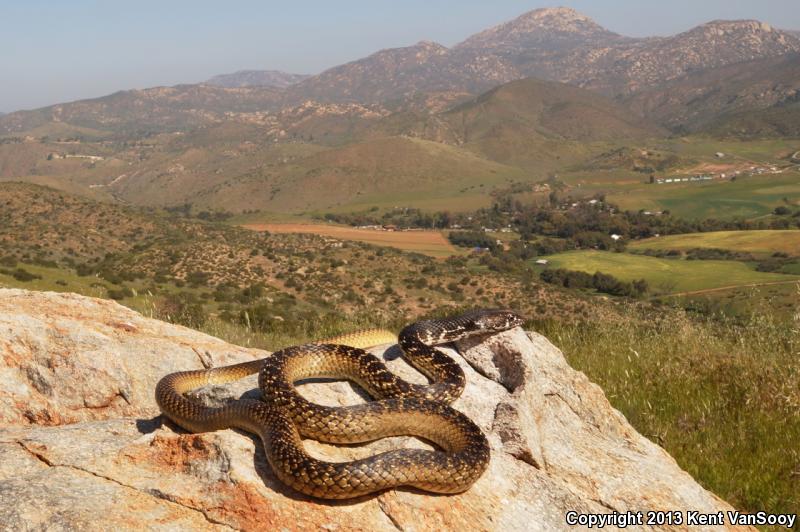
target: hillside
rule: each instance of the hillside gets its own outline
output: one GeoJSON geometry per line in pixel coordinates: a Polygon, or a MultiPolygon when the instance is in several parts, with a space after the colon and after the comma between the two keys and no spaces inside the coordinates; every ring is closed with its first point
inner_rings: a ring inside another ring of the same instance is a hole
{"type": "Polygon", "coordinates": [[[707,131],[723,134],[741,131],[755,135],[769,134],[787,136],[797,136],[800,131],[794,106],[800,99],[800,54],[790,54],[782,56],[758,59],[694,73],[668,83],[661,87],[642,91],[625,100],[632,110],[648,116],[673,130],[690,132],[707,131]]]}
{"type": "Polygon", "coordinates": [[[216,75],[205,82],[205,84],[228,88],[253,87],[262,87],[285,88],[297,83],[309,77],[308,75],[298,74],[293,74],[280,71],[270,70],[242,70],[228,74],[216,75]]]}
{"type": "Polygon", "coordinates": [[[101,297],[113,297],[134,308],[145,309],[159,316],[196,325],[215,318],[220,328],[239,321],[245,309],[275,341],[302,330],[312,331],[316,326],[341,326],[349,320],[360,320],[365,325],[387,323],[437,309],[481,302],[488,306],[507,306],[541,316],[614,315],[614,304],[590,304],[584,296],[567,294],[538,283],[525,282],[488,270],[476,275],[477,257],[440,261],[426,256],[349,241],[306,234],[268,234],[192,219],[158,210],[133,208],[95,202],[39,186],[5,182],[0,189],[0,245],[0,286],[76,292],[101,297]],[[309,314],[315,316],[313,323],[304,321],[309,314]]]}
{"type": "Polygon", "coordinates": [[[274,89],[261,87],[249,88],[226,88],[203,85],[181,85],[173,87],[158,87],[141,90],[121,91],[104,97],[55,105],[31,111],[19,111],[0,118],[0,135],[17,135],[55,124],[61,129],[60,133],[82,135],[82,127],[95,130],[95,136],[140,136],[156,132],[181,130],[219,122],[232,113],[253,113],[274,109],[279,101],[278,92],[274,89]]]}
{"type": "MultiPolygon", "coordinates": [[[[194,203],[234,210],[255,209],[283,212],[297,212],[344,208],[352,209],[379,205],[387,207],[402,205],[450,207],[457,210],[489,204],[488,192],[493,186],[524,176],[520,169],[492,162],[455,147],[424,140],[404,137],[384,137],[350,144],[339,148],[320,151],[291,163],[229,179],[223,184],[196,191],[185,199],[194,203]]],[[[129,188],[120,192],[133,198],[129,188]]]]}
{"type": "MultiPolygon", "coordinates": [[[[552,171],[561,165],[583,161],[597,151],[589,143],[604,143],[633,138],[639,139],[659,136],[664,133],[604,97],[572,86],[536,80],[524,80],[503,85],[449,111],[435,114],[387,111],[350,104],[307,104],[277,114],[276,127],[304,141],[299,144],[254,145],[247,151],[231,145],[225,153],[240,152],[239,157],[219,156],[219,146],[210,141],[222,135],[207,129],[203,136],[210,142],[199,146],[197,133],[172,141],[163,158],[152,158],[136,175],[113,183],[110,189],[121,198],[134,203],[167,205],[185,202],[237,212],[252,209],[289,212],[380,206],[412,205],[462,210],[486,205],[493,187],[525,177],[525,170],[552,171]],[[164,172],[166,163],[176,170],[164,172]],[[335,113],[331,108],[346,108],[335,113]]],[[[263,128],[251,133],[269,138],[270,130],[263,128]]]]}
{"type": "Polygon", "coordinates": [[[442,119],[448,123],[461,143],[478,147],[479,151],[488,155],[500,149],[509,154],[499,159],[518,160],[527,154],[520,144],[534,144],[537,139],[566,140],[589,142],[618,139],[660,136],[664,132],[647,123],[621,106],[601,96],[579,88],[559,83],[528,79],[509,83],[492,90],[443,114],[442,119]]]}
{"type": "Polygon", "coordinates": [[[715,119],[703,129],[704,133],[719,137],[766,138],[786,137],[793,138],[800,137],[800,102],[792,101],[776,105],[763,110],[746,110],[728,113],[715,119]]]}
{"type": "MultiPolygon", "coordinates": [[[[778,57],[787,53],[800,52],[800,39],[761,22],[752,20],[738,20],[732,21],[716,20],[671,37],[645,40],[627,49],[620,49],[617,54],[613,54],[613,63],[598,64],[599,69],[583,71],[584,80],[581,84],[586,87],[614,94],[629,94],[679,78],[690,73],[761,58],[778,57]]],[[[570,82],[580,82],[578,77],[570,82]]]]}
{"type": "Polygon", "coordinates": [[[379,105],[344,104],[309,102],[276,112],[226,113],[224,117],[205,116],[210,122],[186,131],[109,139],[67,136],[69,131],[48,127],[49,138],[10,138],[0,145],[0,179],[22,179],[104,199],[116,199],[135,204],[164,206],[190,203],[203,208],[220,208],[234,212],[255,209],[288,213],[398,205],[462,211],[489,205],[492,191],[513,181],[539,179],[567,164],[578,164],[627,139],[646,139],[664,134],[609,99],[570,85],[534,80],[511,82],[447,111],[437,113],[401,110],[393,113],[379,105]]]}

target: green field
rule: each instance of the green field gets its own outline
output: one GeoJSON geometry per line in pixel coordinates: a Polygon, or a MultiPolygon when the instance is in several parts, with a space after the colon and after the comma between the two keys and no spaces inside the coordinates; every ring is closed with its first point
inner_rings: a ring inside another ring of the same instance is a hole
{"type": "Polygon", "coordinates": [[[628,248],[634,250],[687,250],[697,248],[711,248],[756,253],[771,254],[775,252],[782,252],[792,255],[800,255],[800,230],[754,230],[752,231],[723,231],[674,235],[646,239],[630,243],[628,248]]]}
{"type": "MultiPolygon", "coordinates": [[[[615,168],[606,159],[565,169],[558,177],[574,187],[573,192],[578,195],[606,194],[609,201],[627,210],[669,210],[678,217],[691,219],[712,218],[728,219],[735,218],[755,218],[769,215],[776,206],[790,204],[800,207],[800,174],[797,167],[786,169],[781,174],[768,174],[752,176],[740,175],[736,181],[721,180],[653,185],[647,184],[648,173],[634,172],[630,166],[631,162],[623,157],[615,168]]],[[[745,171],[751,165],[775,165],[785,168],[788,156],[800,148],[800,141],[793,139],[778,139],[749,141],[723,140],[698,137],[679,138],[651,141],[640,146],[629,146],[628,151],[634,154],[641,148],[664,154],[672,154],[678,158],[679,164],[656,174],[665,176],[678,175],[684,176],[705,171],[713,172],[712,168],[717,167],[723,172],[734,168],[745,171]],[[715,152],[723,152],[725,157],[717,158],[715,152]]]]}
{"type": "Polygon", "coordinates": [[[653,293],[666,294],[695,291],[715,288],[752,285],[766,283],[789,282],[800,279],[800,276],[760,272],[743,263],[734,261],[665,259],[653,257],[602,251],[587,250],[566,252],[546,257],[551,268],[562,268],[593,273],[598,271],[612,275],[622,280],[629,281],[643,278],[648,281],[653,293]]]}
{"type": "Polygon", "coordinates": [[[785,205],[787,199],[796,205],[800,194],[800,175],[796,171],[790,173],[745,177],[741,177],[737,181],[721,180],[657,185],[643,184],[614,187],[606,187],[608,200],[626,210],[668,210],[677,217],[691,219],[714,218],[724,219],[739,218],[756,218],[770,214],[776,206],[785,205]]]}

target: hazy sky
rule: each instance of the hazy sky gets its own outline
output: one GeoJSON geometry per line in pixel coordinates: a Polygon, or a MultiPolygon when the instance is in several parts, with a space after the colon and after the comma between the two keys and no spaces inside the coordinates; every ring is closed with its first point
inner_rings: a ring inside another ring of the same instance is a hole
{"type": "Polygon", "coordinates": [[[0,0],[0,111],[12,111],[102,95],[124,89],[197,82],[215,75],[242,69],[275,69],[301,73],[315,73],[385,48],[409,45],[426,38],[449,46],[482,29],[510,19],[529,10],[560,5],[573,7],[612,31],[631,36],[675,34],[712,19],[756,18],[786,29],[800,29],[800,11],[797,0],[557,0],[552,2],[505,0],[323,0],[285,1],[229,0],[225,2],[202,0],[102,0],[0,0]]]}

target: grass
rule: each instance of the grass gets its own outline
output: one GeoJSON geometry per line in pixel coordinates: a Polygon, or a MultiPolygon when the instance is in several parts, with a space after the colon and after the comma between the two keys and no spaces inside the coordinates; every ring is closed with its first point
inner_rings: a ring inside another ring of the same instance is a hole
{"type": "Polygon", "coordinates": [[[42,278],[24,282],[16,280],[10,275],[0,273],[0,288],[24,288],[29,290],[63,292],[74,292],[93,297],[103,298],[107,297],[107,288],[110,284],[92,276],[80,277],[71,270],[66,269],[45,267],[31,264],[19,263],[18,267],[42,278]]]}
{"type": "Polygon", "coordinates": [[[708,182],[690,182],[678,184],[665,184],[659,185],[641,184],[612,187],[601,187],[608,191],[607,197],[609,201],[627,210],[647,209],[652,210],[668,210],[677,217],[691,219],[717,218],[721,219],[740,218],[754,218],[769,215],[776,206],[785,205],[785,198],[796,201],[800,194],[800,175],[795,171],[781,174],[741,177],[734,182],[727,180],[716,180],[708,182]]]}
{"type": "Polygon", "coordinates": [[[782,252],[794,255],[800,252],[800,230],[756,230],[752,231],[723,231],[674,235],[646,239],[630,243],[628,248],[634,250],[646,250],[650,249],[665,250],[687,250],[695,248],[712,248],[763,254],[771,254],[775,252],[782,252]]]}
{"type": "Polygon", "coordinates": [[[632,320],[627,327],[609,327],[602,323],[586,323],[576,326],[554,321],[542,324],[536,329],[562,349],[573,367],[584,372],[604,389],[611,403],[622,412],[637,430],[665,448],[677,462],[703,485],[736,507],[747,511],[800,512],[800,391],[796,383],[800,380],[800,310],[796,306],[794,321],[775,320],[767,307],[745,323],[712,320],[702,321],[668,311],[666,319],[632,320]]]}
{"type": "Polygon", "coordinates": [[[766,306],[776,319],[791,320],[795,314],[798,296],[798,288],[800,281],[793,283],[788,283],[750,287],[738,287],[704,292],[700,294],[668,296],[668,300],[682,307],[696,310],[702,313],[711,314],[718,314],[737,317],[750,316],[762,311],[766,306]]]}
{"type": "MultiPolygon", "coordinates": [[[[777,206],[785,204],[785,198],[796,203],[800,193],[800,175],[796,169],[779,174],[756,176],[741,176],[734,182],[727,180],[655,185],[645,184],[649,175],[631,171],[630,162],[622,159],[616,167],[604,160],[583,163],[559,172],[561,180],[575,186],[574,193],[588,195],[605,192],[609,201],[629,210],[669,210],[679,217],[692,219],[711,218],[754,218],[767,215],[777,206]]],[[[668,176],[675,174],[684,175],[699,172],[705,167],[718,165],[746,168],[752,165],[776,164],[784,167],[788,155],[800,149],[800,141],[794,139],[738,140],[723,140],[701,137],[684,137],[672,139],[652,140],[641,146],[652,152],[674,154],[682,164],[656,174],[668,176]],[[714,157],[717,151],[726,154],[722,159],[714,157]]]]}
{"type": "Polygon", "coordinates": [[[593,273],[598,271],[612,275],[620,279],[628,281],[644,278],[655,292],[665,294],[701,290],[726,286],[737,286],[794,280],[800,277],[782,274],[759,272],[746,264],[737,261],[667,259],[623,253],[589,250],[567,252],[547,257],[552,268],[562,268],[593,273]]]}
{"type": "Polygon", "coordinates": [[[762,163],[773,162],[786,154],[797,150],[800,143],[795,139],[767,139],[755,140],[717,139],[709,137],[692,136],[666,140],[662,142],[664,148],[686,157],[703,158],[712,158],[717,151],[721,152],[732,158],[762,163]]]}

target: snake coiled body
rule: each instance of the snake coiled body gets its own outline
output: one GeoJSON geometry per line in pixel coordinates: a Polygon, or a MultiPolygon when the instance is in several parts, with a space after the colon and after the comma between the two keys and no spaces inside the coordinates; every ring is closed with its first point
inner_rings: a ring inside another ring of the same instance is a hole
{"type": "Polygon", "coordinates": [[[465,375],[457,363],[433,346],[478,334],[488,334],[510,329],[523,323],[519,316],[509,310],[477,310],[455,317],[418,322],[404,328],[399,335],[399,342],[408,361],[431,381],[428,385],[412,384],[391,373],[381,360],[360,348],[394,341],[385,331],[370,331],[329,339],[323,342],[290,347],[276,352],[266,359],[206,370],[179,372],[165,376],[156,386],[156,400],[163,413],[183,428],[193,432],[237,428],[260,435],[269,463],[280,480],[299,492],[321,498],[339,499],[355,497],[396,486],[407,485],[438,493],[458,493],[470,487],[489,465],[489,445],[483,433],[468,417],[449,406],[464,391],[465,375]],[[318,460],[305,453],[301,437],[336,443],[358,443],[398,435],[413,435],[434,442],[442,451],[399,449],[349,462],[337,463],[318,460]],[[347,379],[355,382],[378,400],[347,407],[327,407],[309,402],[296,391],[294,381],[319,377],[347,379]],[[234,381],[257,372],[264,400],[241,399],[219,408],[206,407],[184,397],[183,393],[200,386],[234,381]]]}

